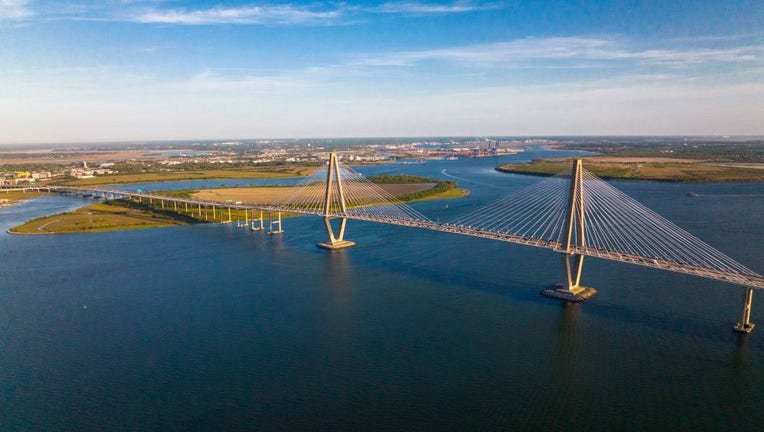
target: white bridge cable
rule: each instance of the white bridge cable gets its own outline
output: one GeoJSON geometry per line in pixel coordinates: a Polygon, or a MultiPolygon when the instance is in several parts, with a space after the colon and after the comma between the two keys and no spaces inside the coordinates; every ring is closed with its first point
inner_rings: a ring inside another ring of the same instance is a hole
{"type": "Polygon", "coordinates": [[[347,208],[346,215],[351,216],[364,216],[376,218],[386,218],[410,220],[428,222],[429,219],[388,191],[384,187],[369,180],[359,173],[340,167],[340,171],[347,208]]]}
{"type": "Polygon", "coordinates": [[[303,213],[319,214],[323,212],[326,172],[326,170],[317,170],[311,175],[307,177],[299,184],[291,188],[292,192],[273,203],[274,207],[282,209],[285,211],[293,211],[303,213]]]}
{"type": "MultiPolygon", "coordinates": [[[[584,235],[585,240],[583,246],[576,228],[571,233],[571,244],[580,253],[612,259],[629,259],[650,260],[657,266],[665,268],[674,265],[690,269],[756,277],[761,276],[646,207],[585,169],[581,172],[583,187],[573,199],[574,206],[578,206],[579,193],[583,193],[584,235]]],[[[483,207],[478,208],[455,219],[453,225],[536,240],[555,241],[562,247],[566,244],[567,224],[571,172],[554,176],[522,189],[513,192],[483,207]]],[[[574,227],[580,223],[577,210],[574,214],[574,227]]]]}
{"type": "MultiPolygon", "coordinates": [[[[429,222],[429,219],[396,197],[379,185],[372,182],[356,172],[340,166],[339,173],[342,184],[342,190],[346,207],[346,212],[342,213],[339,187],[333,172],[329,194],[329,215],[335,217],[354,217],[376,219],[393,219],[429,222]]],[[[290,211],[320,215],[325,214],[327,168],[315,172],[294,188],[292,192],[273,205],[284,211],[290,211]]]]}
{"type": "Polygon", "coordinates": [[[759,277],[757,273],[741,264],[692,235],[584,169],[584,193],[586,232],[590,233],[587,239],[587,246],[609,252],[623,253],[723,272],[759,277]]]}
{"type": "Polygon", "coordinates": [[[559,241],[562,236],[569,185],[569,181],[566,175],[557,175],[527,187],[508,194],[492,203],[474,210],[455,219],[452,224],[465,227],[530,238],[559,241]]]}

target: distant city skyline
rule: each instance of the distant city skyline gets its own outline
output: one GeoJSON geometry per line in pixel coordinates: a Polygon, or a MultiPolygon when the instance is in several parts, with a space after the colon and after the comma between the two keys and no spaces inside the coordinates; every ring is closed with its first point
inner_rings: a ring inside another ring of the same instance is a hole
{"type": "Polygon", "coordinates": [[[345,2],[114,0],[96,1],[0,0],[0,144],[27,143],[252,138],[431,136],[676,135],[764,135],[764,2],[676,1],[604,2],[583,6],[571,1],[349,1],[345,2]]]}

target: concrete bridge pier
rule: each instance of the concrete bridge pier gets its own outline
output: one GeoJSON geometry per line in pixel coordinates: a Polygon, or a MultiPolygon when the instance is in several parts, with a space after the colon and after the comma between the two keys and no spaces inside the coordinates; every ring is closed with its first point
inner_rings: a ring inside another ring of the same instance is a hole
{"type": "Polygon", "coordinates": [[[344,235],[346,226],[347,218],[341,218],[338,235],[335,237],[331,223],[331,217],[323,217],[329,238],[329,242],[321,242],[317,244],[317,246],[325,249],[334,250],[355,246],[355,242],[344,240],[344,235]]]}
{"type": "MultiPolygon", "coordinates": [[[[254,231],[260,231],[264,229],[263,215],[263,211],[261,209],[260,211],[259,218],[253,219],[252,224],[251,230],[254,231]],[[259,222],[259,226],[255,224],[259,222]]],[[[253,218],[254,218],[254,214],[253,213],[253,218]]]]}
{"type": "Polygon", "coordinates": [[[245,208],[244,210],[245,214],[245,220],[243,224],[240,223],[238,215],[237,218],[237,227],[249,227],[249,220],[248,213],[248,209],[245,208]]]}
{"type": "Polygon", "coordinates": [[[565,254],[561,254],[562,264],[563,283],[542,291],[542,295],[571,302],[580,302],[589,298],[597,294],[596,290],[592,288],[580,285],[583,266],[584,256],[576,254],[565,254]]]}
{"type": "Polygon", "coordinates": [[[268,234],[270,235],[281,234],[283,233],[282,224],[282,216],[280,210],[277,214],[277,218],[276,222],[269,211],[269,230],[268,234]],[[279,227],[276,229],[274,229],[274,225],[276,225],[279,227]]]}
{"type": "Polygon", "coordinates": [[[752,299],[754,288],[752,287],[746,287],[744,298],[744,304],[742,316],[740,322],[736,323],[734,327],[734,331],[747,334],[751,332],[756,325],[750,322],[752,299]]]}

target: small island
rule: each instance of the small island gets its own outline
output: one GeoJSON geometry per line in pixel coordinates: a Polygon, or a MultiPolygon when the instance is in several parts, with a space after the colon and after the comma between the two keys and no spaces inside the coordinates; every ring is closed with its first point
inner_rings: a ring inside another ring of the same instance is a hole
{"type": "Polygon", "coordinates": [[[12,234],[55,234],[110,231],[161,227],[173,225],[179,225],[200,222],[192,216],[161,209],[124,199],[120,199],[91,205],[72,211],[35,219],[7,231],[12,234]]]}
{"type": "Polygon", "coordinates": [[[0,208],[4,207],[8,207],[16,204],[23,201],[39,197],[47,194],[47,192],[33,191],[32,190],[18,191],[4,190],[6,191],[0,191],[0,208]]]}

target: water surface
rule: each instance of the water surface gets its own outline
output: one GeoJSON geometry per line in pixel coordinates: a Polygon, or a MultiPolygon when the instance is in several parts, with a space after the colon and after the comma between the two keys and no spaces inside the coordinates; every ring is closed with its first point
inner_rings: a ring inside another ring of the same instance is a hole
{"type": "MultiPolygon", "coordinates": [[[[285,219],[283,237],[216,224],[63,236],[0,236],[0,430],[312,430],[361,429],[592,430],[721,429],[762,430],[764,423],[764,331],[741,337],[730,331],[742,308],[742,288],[702,279],[594,259],[585,262],[584,281],[601,293],[583,304],[567,305],[537,293],[560,279],[559,258],[552,251],[413,229],[350,221],[347,235],[358,247],[331,253],[314,246],[326,236],[319,218],[301,217],[285,219]]],[[[618,188],[754,270],[763,272],[764,184],[665,184],[646,182],[614,182],[618,188]]],[[[541,178],[494,172],[494,165],[557,153],[535,150],[512,156],[362,167],[363,174],[403,173],[455,179],[473,193],[462,199],[418,202],[412,205],[432,219],[446,220],[541,178]]],[[[32,218],[74,208],[88,202],[80,198],[49,196],[0,211],[0,232],[32,218]]],[[[761,321],[764,305],[758,291],[754,297],[753,322],[761,321]]]]}

